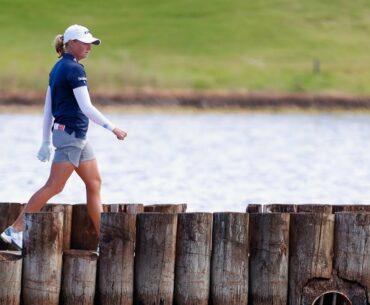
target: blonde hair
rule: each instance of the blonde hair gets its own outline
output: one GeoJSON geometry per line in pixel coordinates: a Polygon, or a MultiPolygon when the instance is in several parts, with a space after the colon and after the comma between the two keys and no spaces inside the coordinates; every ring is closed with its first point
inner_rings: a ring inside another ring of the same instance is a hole
{"type": "Polygon", "coordinates": [[[63,35],[59,34],[55,37],[54,42],[54,46],[59,58],[63,56],[65,52],[65,48],[63,39],[63,35]]]}

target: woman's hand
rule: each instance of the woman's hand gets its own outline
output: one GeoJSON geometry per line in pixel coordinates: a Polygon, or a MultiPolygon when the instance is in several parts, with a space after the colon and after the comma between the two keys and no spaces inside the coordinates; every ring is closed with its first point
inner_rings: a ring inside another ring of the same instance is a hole
{"type": "Polygon", "coordinates": [[[116,135],[117,139],[121,140],[125,140],[124,139],[127,135],[127,133],[119,128],[117,127],[115,128],[114,128],[112,132],[116,135]]]}
{"type": "Polygon", "coordinates": [[[49,161],[51,152],[50,142],[48,141],[43,141],[42,145],[38,152],[37,157],[40,161],[44,162],[49,161]]]}

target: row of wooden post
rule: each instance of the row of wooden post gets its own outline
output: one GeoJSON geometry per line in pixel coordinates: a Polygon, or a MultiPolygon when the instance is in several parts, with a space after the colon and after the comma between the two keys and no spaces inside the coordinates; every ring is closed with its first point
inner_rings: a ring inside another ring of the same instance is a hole
{"type": "MultiPolygon", "coordinates": [[[[71,249],[93,250],[97,248],[98,242],[98,238],[93,225],[89,218],[87,211],[86,204],[47,204],[42,210],[42,212],[63,212],[63,231],[63,250],[71,249]]],[[[104,212],[123,212],[131,214],[136,214],[144,212],[171,213],[181,213],[186,211],[187,205],[185,204],[156,204],[152,205],[134,204],[120,204],[104,204],[103,206],[104,212]]],[[[17,203],[0,203],[0,232],[13,223],[23,208],[25,204],[17,203]]],[[[6,244],[0,239],[0,250],[15,250],[15,248],[6,244]]]]}
{"type": "MultiPolygon", "coordinates": [[[[245,305],[312,305],[318,296],[328,291],[340,291],[355,305],[365,305],[370,296],[370,240],[370,214],[364,212],[320,213],[164,213],[153,212],[134,214],[127,213],[127,208],[115,206],[113,212],[102,213],[99,256],[91,250],[70,250],[65,248],[64,225],[66,214],[60,211],[25,214],[24,250],[22,254],[4,251],[0,252],[0,305],[19,305],[22,298],[22,305],[39,304],[44,305],[73,304],[132,305],[188,305],[245,305]]],[[[184,208],[177,208],[173,212],[183,212],[184,208]]]]}

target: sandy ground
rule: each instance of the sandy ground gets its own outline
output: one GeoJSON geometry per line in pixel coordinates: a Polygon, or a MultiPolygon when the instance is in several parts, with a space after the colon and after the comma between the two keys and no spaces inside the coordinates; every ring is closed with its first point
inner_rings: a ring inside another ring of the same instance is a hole
{"type": "MultiPolygon", "coordinates": [[[[150,90],[136,91],[132,90],[119,93],[92,93],[92,97],[93,103],[109,112],[138,112],[189,111],[189,112],[206,110],[209,111],[239,111],[270,110],[274,111],[287,110],[310,110],[314,111],[329,110],[370,110],[370,96],[353,96],[336,93],[319,94],[313,93],[281,93],[261,92],[257,93],[251,92],[204,91],[200,92],[190,91],[176,91],[150,90]]],[[[15,112],[23,111],[28,112],[41,112],[44,99],[44,93],[30,92],[24,93],[4,92],[0,92],[0,111],[15,112]]]]}

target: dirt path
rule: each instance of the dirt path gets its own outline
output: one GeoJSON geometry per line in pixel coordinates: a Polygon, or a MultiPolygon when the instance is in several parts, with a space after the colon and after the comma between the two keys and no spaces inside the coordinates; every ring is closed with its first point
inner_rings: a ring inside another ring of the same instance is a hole
{"type": "MultiPolygon", "coordinates": [[[[115,106],[146,107],[172,107],[204,109],[225,109],[240,108],[250,109],[291,107],[305,109],[370,109],[370,96],[354,96],[339,94],[293,93],[271,93],[267,92],[261,93],[214,91],[195,92],[191,91],[176,91],[153,90],[149,91],[127,91],[115,94],[107,93],[93,93],[92,98],[94,103],[98,105],[117,107],[115,106]]],[[[42,93],[33,92],[21,93],[12,93],[0,92],[0,107],[21,106],[42,106],[44,97],[42,93]]]]}

